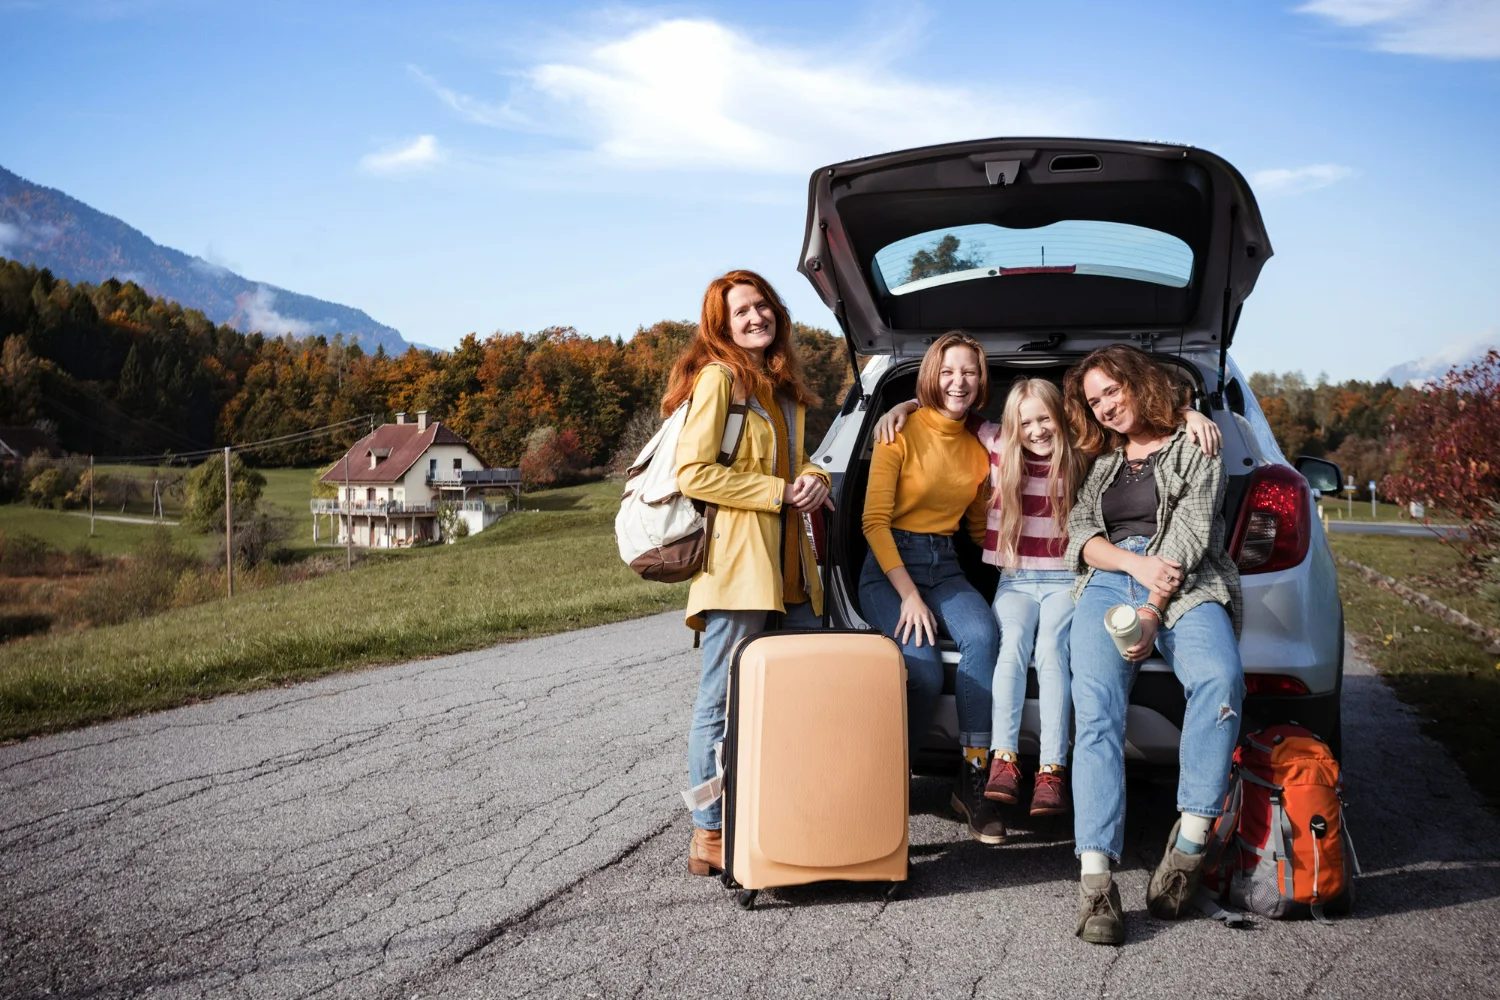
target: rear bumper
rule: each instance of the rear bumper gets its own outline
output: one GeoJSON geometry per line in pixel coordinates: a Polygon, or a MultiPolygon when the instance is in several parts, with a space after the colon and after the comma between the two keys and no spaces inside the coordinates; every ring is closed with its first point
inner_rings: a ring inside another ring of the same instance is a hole
{"type": "MultiPolygon", "coordinates": [[[[1127,761],[1177,767],[1182,723],[1186,707],[1186,695],[1174,674],[1164,671],[1142,671],[1132,689],[1127,716],[1125,753],[1127,761]]],[[[1342,664],[1338,664],[1340,681],[1331,692],[1298,696],[1246,696],[1242,708],[1240,736],[1272,724],[1295,722],[1330,742],[1338,753],[1342,664]]],[[[924,744],[912,753],[912,770],[929,773],[950,773],[959,755],[957,711],[953,695],[954,664],[947,664],[945,689],[924,744]]],[[[1019,748],[1023,755],[1035,756],[1038,752],[1039,714],[1035,670],[1029,672],[1019,748]]]]}

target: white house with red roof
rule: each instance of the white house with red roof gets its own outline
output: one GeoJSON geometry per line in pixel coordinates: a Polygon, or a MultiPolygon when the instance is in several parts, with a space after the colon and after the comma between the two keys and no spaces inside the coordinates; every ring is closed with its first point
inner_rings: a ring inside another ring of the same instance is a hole
{"type": "Polygon", "coordinates": [[[496,522],[509,503],[493,494],[497,491],[513,492],[519,498],[520,480],[519,469],[488,469],[466,440],[441,423],[428,420],[426,411],[417,411],[415,423],[399,412],[394,423],[384,424],[354,444],[318,481],[337,490],[336,499],[312,499],[315,542],[321,538],[320,520],[325,517],[330,539],[343,544],[352,529],[352,543],[363,547],[384,548],[407,547],[419,541],[441,540],[440,512],[450,508],[472,535],[496,522]]]}

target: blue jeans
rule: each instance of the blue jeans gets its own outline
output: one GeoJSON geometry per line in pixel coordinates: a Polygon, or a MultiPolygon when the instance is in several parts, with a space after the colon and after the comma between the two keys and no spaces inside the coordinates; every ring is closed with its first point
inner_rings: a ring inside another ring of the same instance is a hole
{"type": "Polygon", "coordinates": [[[1070,687],[1070,630],[1075,607],[1070,591],[1076,577],[1070,571],[1004,570],[992,606],[1000,631],[1000,642],[993,682],[993,750],[1018,751],[1028,666],[1034,664],[1038,677],[1040,721],[1040,764],[1067,764],[1070,737],[1072,698],[1070,687]]]}
{"type": "MultiPolygon", "coordinates": [[[[695,703],[688,741],[689,787],[694,787],[713,778],[716,773],[714,744],[724,739],[729,672],[734,653],[742,639],[766,630],[769,611],[729,610],[708,610],[703,613],[707,623],[702,640],[702,663],[699,688],[695,703]]],[[[822,620],[813,614],[810,601],[788,605],[781,627],[789,629],[816,629],[822,627],[822,620]]],[[[710,806],[692,812],[695,826],[709,831],[722,828],[721,800],[715,800],[710,806]]]]}
{"type": "MultiPolygon", "coordinates": [[[[892,530],[900,556],[925,603],[956,643],[960,654],[956,697],[961,746],[989,747],[992,710],[990,684],[998,646],[996,623],[983,597],[966,581],[957,559],[950,536],[892,530]]],[[[925,642],[918,648],[915,631],[901,647],[907,671],[909,747],[916,750],[931,721],[942,692],[944,673],[940,647],[925,642]]],[[[871,552],[863,565],[859,586],[860,605],[866,620],[895,639],[902,601],[871,552]]]]}
{"type": "MultiPolygon", "coordinates": [[[[1078,601],[1072,628],[1072,686],[1076,726],[1073,775],[1076,853],[1094,850],[1119,861],[1123,845],[1125,790],[1124,741],[1127,706],[1138,667],[1124,659],[1103,626],[1104,613],[1113,605],[1124,603],[1137,607],[1149,600],[1149,591],[1126,573],[1095,571],[1078,601]]],[[[1186,612],[1171,629],[1159,628],[1155,645],[1183,686],[1187,701],[1179,749],[1178,810],[1208,817],[1221,816],[1245,689],[1239,650],[1228,611],[1220,604],[1204,603],[1186,612]]],[[[1134,535],[1118,546],[1140,554],[1150,540],[1134,535]]]]}

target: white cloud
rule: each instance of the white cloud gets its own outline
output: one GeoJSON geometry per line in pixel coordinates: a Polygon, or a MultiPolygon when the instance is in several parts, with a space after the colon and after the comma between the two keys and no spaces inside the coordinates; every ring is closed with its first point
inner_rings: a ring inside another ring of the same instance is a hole
{"type": "Polygon", "coordinates": [[[446,159],[446,152],[440,148],[435,135],[423,134],[406,144],[375,153],[366,154],[360,161],[361,168],[367,172],[379,175],[391,175],[419,171],[438,165],[446,159]]]}
{"type": "Polygon", "coordinates": [[[21,228],[14,224],[6,222],[0,222],[0,256],[15,248],[21,247],[23,238],[21,228]]]}
{"type": "Polygon", "coordinates": [[[62,231],[60,227],[53,223],[45,221],[36,223],[31,222],[29,216],[23,212],[15,222],[0,221],[0,255],[8,255],[23,251],[29,248],[45,248],[60,236],[62,231]]]}
{"type": "Polygon", "coordinates": [[[257,331],[273,338],[289,333],[297,337],[305,337],[315,332],[315,324],[302,320],[283,316],[275,310],[276,292],[262,284],[253,292],[237,296],[237,304],[239,311],[239,328],[249,331],[257,331]]]}
{"type": "Polygon", "coordinates": [[[760,173],[801,173],[818,164],[916,145],[1002,134],[1066,134],[1082,126],[1080,109],[1059,101],[1015,96],[1018,88],[1008,84],[988,93],[923,81],[901,74],[885,63],[888,47],[815,51],[772,45],[720,23],[704,19],[673,19],[644,24],[613,40],[575,45],[569,55],[528,68],[503,104],[491,103],[452,91],[418,70],[413,70],[447,105],[471,121],[500,128],[545,132],[570,138],[617,166],[694,169],[717,168],[760,173]]]}
{"type": "Polygon", "coordinates": [[[1299,195],[1326,187],[1355,175],[1356,171],[1349,167],[1336,164],[1313,164],[1294,168],[1276,168],[1254,172],[1250,178],[1252,186],[1259,195],[1274,197],[1299,195]]]}
{"type": "Polygon", "coordinates": [[[1300,13],[1323,17],[1342,27],[1365,30],[1373,48],[1382,51],[1450,59],[1500,59],[1500,4],[1493,0],[1310,0],[1296,9],[1300,13]]]}
{"type": "Polygon", "coordinates": [[[412,65],[407,70],[451,109],[467,120],[477,124],[502,128],[516,127],[529,128],[532,124],[527,117],[514,109],[508,104],[494,104],[458,92],[443,85],[419,67],[412,65]]]}

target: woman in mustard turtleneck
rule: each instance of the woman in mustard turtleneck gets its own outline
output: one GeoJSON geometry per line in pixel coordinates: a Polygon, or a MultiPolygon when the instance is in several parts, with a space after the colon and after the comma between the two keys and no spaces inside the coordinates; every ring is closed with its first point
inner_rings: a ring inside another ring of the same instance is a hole
{"type": "Polygon", "coordinates": [[[967,818],[972,838],[986,844],[1002,843],[1006,832],[995,803],[985,798],[991,713],[990,677],[997,657],[998,631],[987,601],[967,582],[954,551],[953,536],[962,521],[976,543],[982,545],[986,528],[989,453],[966,427],[967,415],[987,401],[989,382],[984,352],[975,339],[955,330],[940,337],[926,352],[916,383],[921,408],[908,419],[892,444],[875,444],[861,525],[870,547],[858,588],[864,617],[900,643],[908,672],[908,739],[914,751],[927,730],[942,690],[944,671],[936,633],[939,619],[960,649],[956,700],[964,755],[953,794],[953,806],[967,818]]]}

